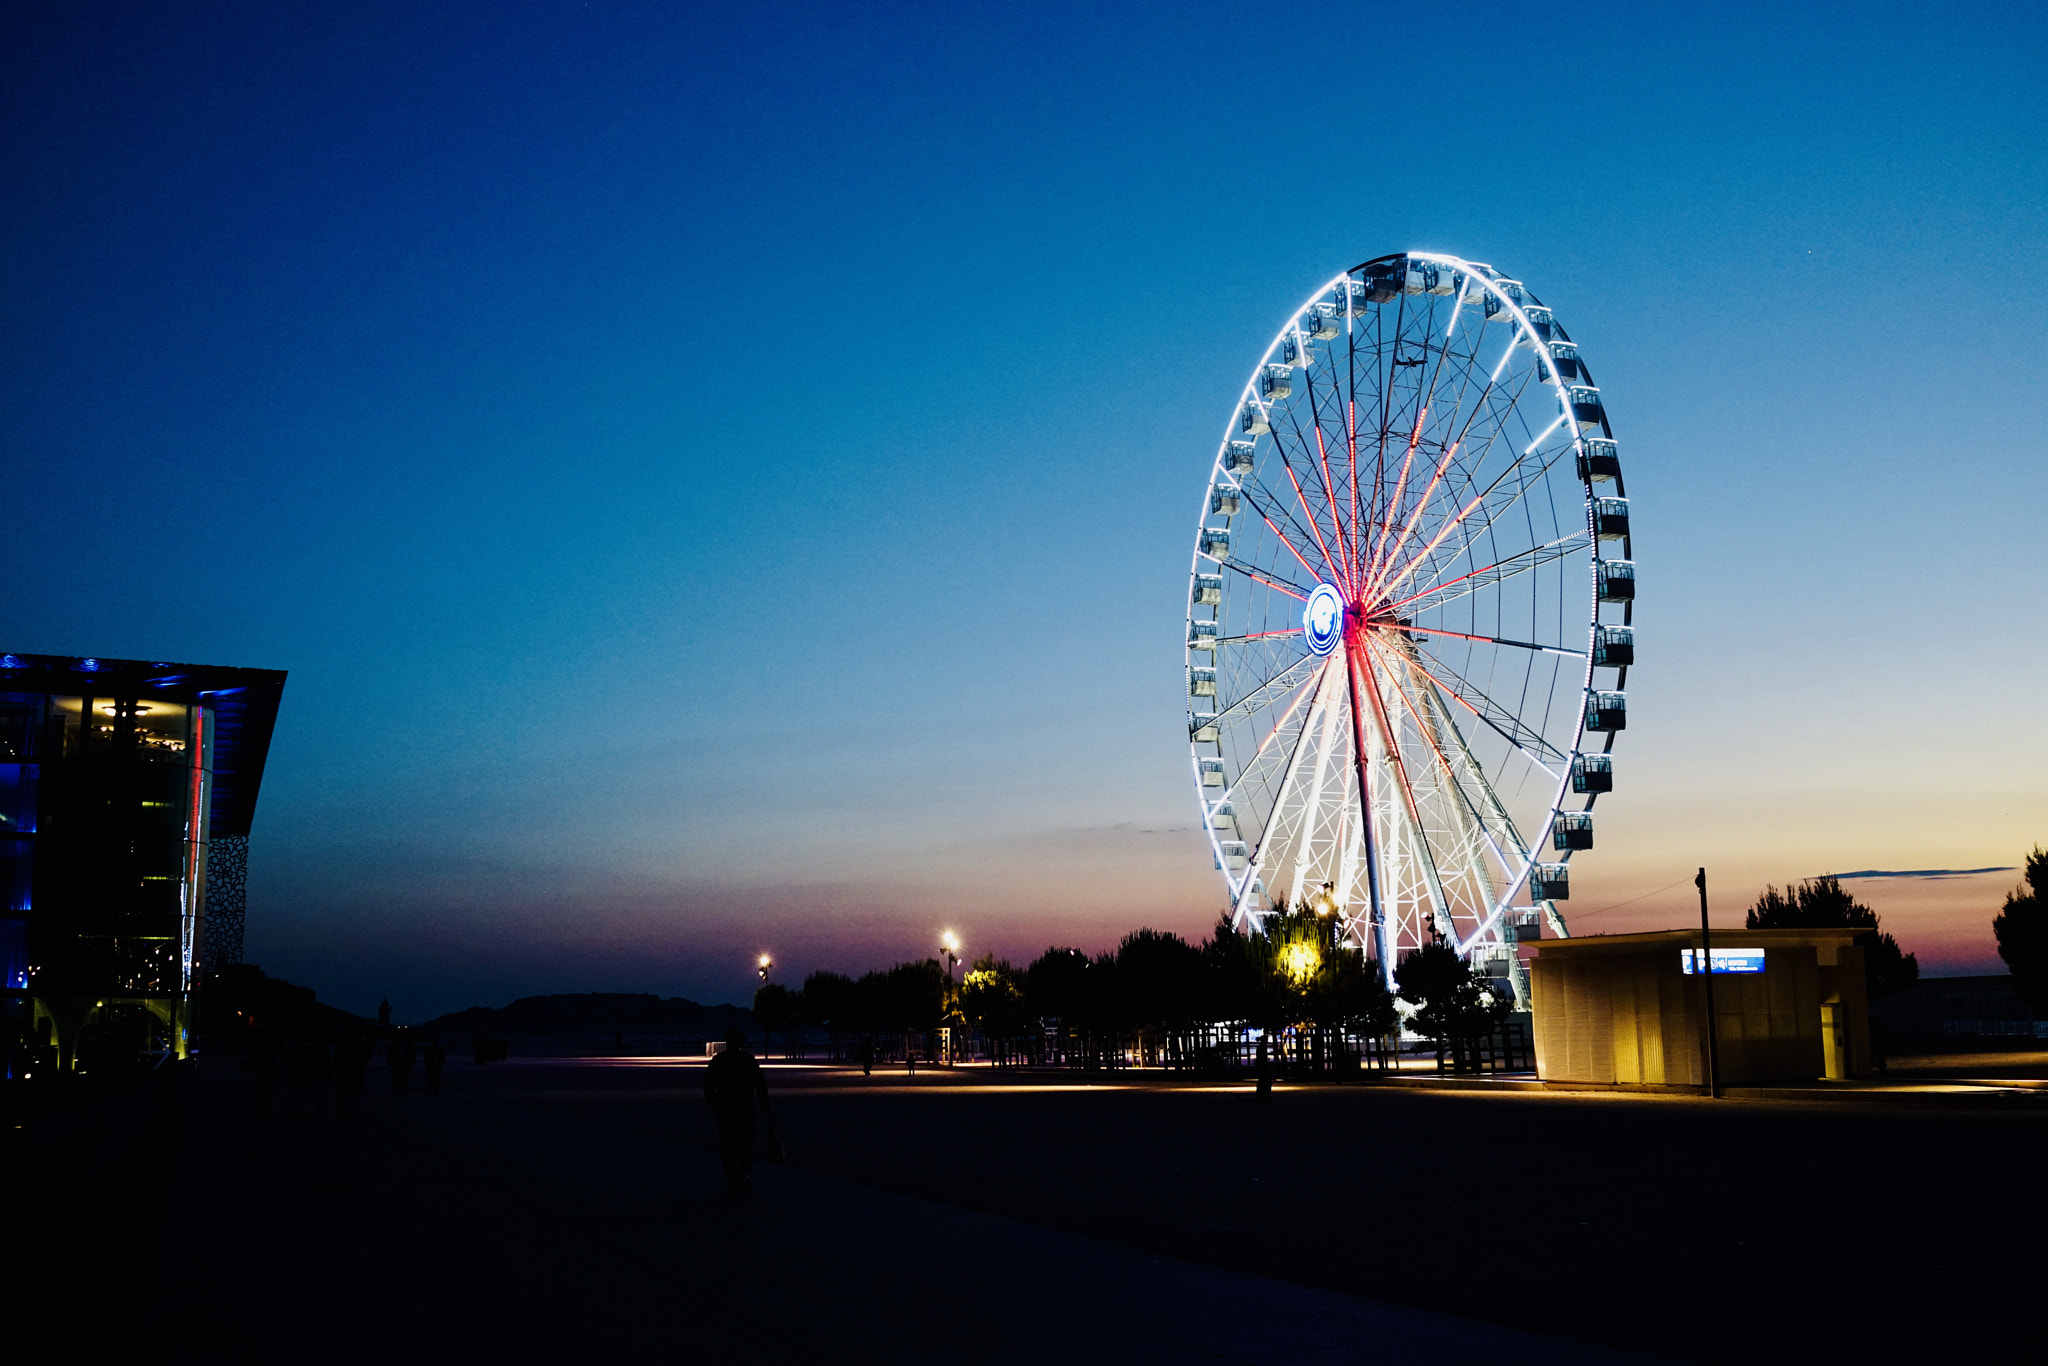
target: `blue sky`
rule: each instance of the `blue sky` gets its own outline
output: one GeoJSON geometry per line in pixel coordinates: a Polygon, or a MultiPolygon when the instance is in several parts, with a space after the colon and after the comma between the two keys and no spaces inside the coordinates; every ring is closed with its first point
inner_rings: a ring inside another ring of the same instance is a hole
{"type": "MultiPolygon", "coordinates": [[[[2043,16],[2029,6],[1150,6],[699,5],[68,6],[1,19],[1,429],[11,517],[0,631],[7,649],[189,659],[292,671],[251,850],[250,956],[357,1009],[387,994],[412,1017],[536,990],[621,988],[737,1000],[760,947],[788,966],[863,968],[925,950],[948,924],[976,951],[1106,944],[1141,922],[1199,934],[1221,903],[1187,790],[1178,635],[1196,501],[1243,376],[1296,302],[1343,266],[1411,246],[1485,259],[1529,282],[1584,346],[1625,450],[1643,587],[1622,782],[1572,880],[1588,928],[1649,928],[1688,914],[1691,867],[1709,863],[1730,915],[1762,885],[1831,869],[2010,865],[2048,832],[2043,640],[2048,198],[2043,16]]],[[[1983,964],[2004,876],[1859,884],[1930,963],[1983,964]]]]}

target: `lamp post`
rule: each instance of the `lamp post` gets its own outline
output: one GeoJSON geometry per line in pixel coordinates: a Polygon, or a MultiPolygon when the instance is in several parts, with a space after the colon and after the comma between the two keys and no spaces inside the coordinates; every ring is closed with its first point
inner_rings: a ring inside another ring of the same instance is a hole
{"type": "Polygon", "coordinates": [[[757,972],[760,982],[764,985],[768,984],[770,971],[773,965],[771,956],[763,952],[759,957],[757,963],[757,972]]]}
{"type": "MultiPolygon", "coordinates": [[[[940,949],[946,960],[946,1005],[949,1012],[954,1008],[954,1002],[952,971],[957,962],[957,953],[961,944],[954,932],[947,930],[942,933],[940,949]]],[[[949,1065],[953,1060],[951,1056],[951,1030],[948,1026],[945,1062],[949,1065]]]]}
{"type": "Polygon", "coordinates": [[[1697,872],[1695,884],[1699,892],[1702,934],[1699,969],[1703,977],[1705,997],[1707,1034],[1707,1052],[1710,1098],[1719,1098],[1719,1086],[1717,1028],[1712,979],[1713,972],[1710,927],[1708,916],[1707,883],[1705,870],[1702,866],[1697,872]]]}

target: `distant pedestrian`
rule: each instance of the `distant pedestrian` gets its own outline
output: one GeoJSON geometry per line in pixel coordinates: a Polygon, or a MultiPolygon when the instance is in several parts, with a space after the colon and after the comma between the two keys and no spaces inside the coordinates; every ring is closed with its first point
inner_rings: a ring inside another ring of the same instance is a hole
{"type": "Polygon", "coordinates": [[[428,1093],[438,1095],[442,1072],[446,1058],[446,1051],[436,1038],[429,1041],[424,1051],[425,1079],[428,1093]]]}
{"type": "Polygon", "coordinates": [[[1256,1048],[1256,1095],[1263,1100],[1269,1100],[1272,1093],[1272,1070],[1270,1061],[1268,1041],[1263,1031],[1256,1048]]]}
{"type": "Polygon", "coordinates": [[[859,1047],[859,1054],[864,1076],[872,1074],[873,1066],[876,1059],[876,1045],[872,1039],[864,1039],[859,1047]]]}
{"type": "Polygon", "coordinates": [[[744,1032],[736,1026],[727,1031],[725,1048],[706,1065],[703,1087],[705,1097],[711,1106],[718,1130],[727,1197],[753,1193],[750,1172],[755,1142],[754,1104],[768,1117],[772,1144],[774,1140],[774,1119],[763,1070],[749,1048],[744,1032]]]}

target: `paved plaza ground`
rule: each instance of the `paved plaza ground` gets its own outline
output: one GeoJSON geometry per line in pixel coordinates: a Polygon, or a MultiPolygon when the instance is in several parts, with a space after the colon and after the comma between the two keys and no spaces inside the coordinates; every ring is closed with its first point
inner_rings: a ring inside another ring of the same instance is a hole
{"type": "Polygon", "coordinates": [[[1659,1355],[1706,1362],[1977,1359],[2002,1344],[2039,1295],[2048,1105],[1932,1095],[1913,1103],[1736,1101],[1346,1086],[1283,1088],[1263,1103],[1247,1087],[978,1068],[876,1072],[793,1064],[769,1067],[790,1164],[759,1167],[751,1201],[721,1199],[713,1130],[698,1091],[702,1059],[617,1058],[451,1066],[441,1095],[392,1095],[376,1071],[358,1124],[254,1122],[245,1075],[213,1062],[134,1121],[175,1142],[158,1182],[132,1159],[103,1184],[102,1215],[64,1256],[49,1316],[88,1358],[166,1361],[581,1359],[1023,1362],[1607,1362],[1659,1355]],[[142,1312],[126,1317],[77,1287],[131,1287],[142,1312]]]}

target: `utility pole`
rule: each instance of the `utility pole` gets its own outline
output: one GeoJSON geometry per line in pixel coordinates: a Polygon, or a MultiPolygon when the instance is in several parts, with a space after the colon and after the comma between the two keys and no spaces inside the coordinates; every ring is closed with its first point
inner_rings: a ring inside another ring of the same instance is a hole
{"type": "Polygon", "coordinates": [[[1702,866],[1696,875],[1695,884],[1699,891],[1702,933],[1701,960],[1700,967],[1705,983],[1707,1049],[1710,1098],[1719,1098],[1717,1022],[1712,983],[1713,974],[1705,871],[1702,866]]]}

